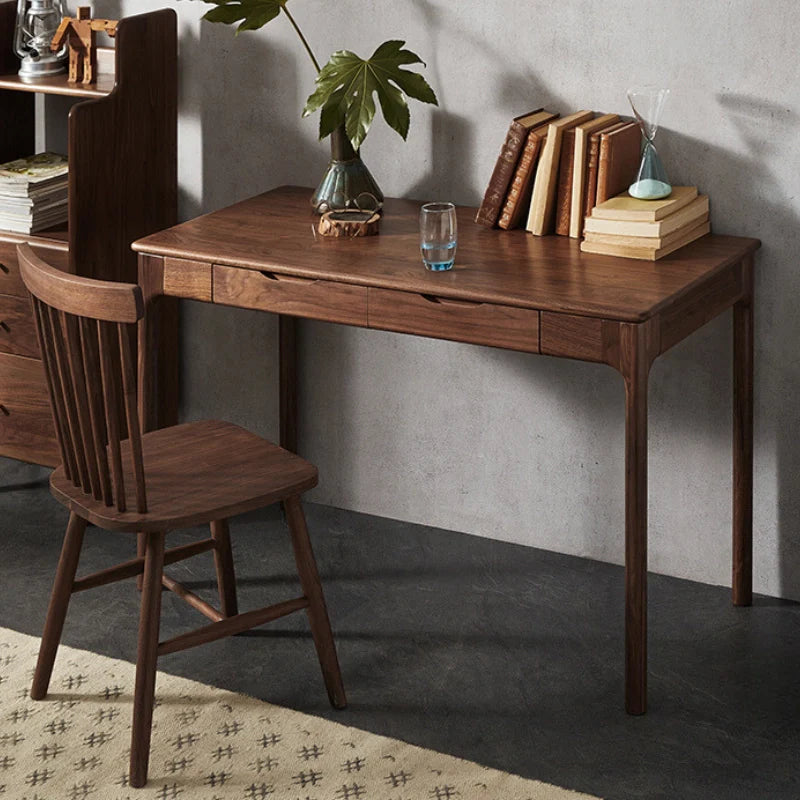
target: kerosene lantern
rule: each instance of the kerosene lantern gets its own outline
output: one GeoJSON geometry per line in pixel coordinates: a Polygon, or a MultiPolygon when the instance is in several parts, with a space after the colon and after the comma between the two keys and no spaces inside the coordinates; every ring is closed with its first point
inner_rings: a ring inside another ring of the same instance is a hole
{"type": "Polygon", "coordinates": [[[66,55],[66,47],[54,54],[50,49],[50,43],[64,16],[62,0],[18,0],[16,27],[14,45],[14,51],[21,60],[19,75],[24,80],[33,80],[58,74],[65,71],[63,62],[66,55]]]}

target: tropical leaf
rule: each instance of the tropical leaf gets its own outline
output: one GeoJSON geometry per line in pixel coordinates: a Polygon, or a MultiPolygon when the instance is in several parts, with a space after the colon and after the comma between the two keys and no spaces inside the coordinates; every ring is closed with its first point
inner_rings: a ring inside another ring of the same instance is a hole
{"type": "Polygon", "coordinates": [[[419,73],[400,68],[407,64],[425,64],[414,52],[404,49],[405,41],[392,40],[382,43],[368,60],[362,59],[351,51],[343,50],[335,52],[316,77],[316,90],[309,96],[302,114],[306,116],[321,108],[320,138],[324,138],[344,121],[347,136],[357,151],[368,132],[376,112],[374,97],[377,93],[382,113],[387,123],[405,139],[409,130],[410,116],[406,96],[438,106],[434,91],[419,73]]]}
{"type": "Polygon", "coordinates": [[[216,7],[206,13],[203,18],[211,22],[230,24],[240,23],[237,29],[237,34],[249,30],[256,30],[261,28],[279,15],[282,7],[286,4],[287,0],[201,0],[216,7]]]}

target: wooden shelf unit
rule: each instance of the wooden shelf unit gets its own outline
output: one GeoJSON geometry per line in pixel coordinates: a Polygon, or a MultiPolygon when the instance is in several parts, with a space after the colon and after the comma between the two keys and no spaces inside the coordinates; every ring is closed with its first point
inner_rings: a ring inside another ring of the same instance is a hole
{"type": "MultiPolygon", "coordinates": [[[[67,119],[69,174],[68,224],[31,235],[0,231],[0,455],[54,467],[59,459],[41,361],[30,356],[39,348],[28,340],[33,328],[26,293],[19,279],[15,250],[17,243],[27,241],[42,249],[41,256],[67,271],[91,277],[128,282],[137,282],[137,259],[130,247],[132,241],[175,224],[177,220],[177,18],[173,10],[162,10],[120,19],[114,48],[103,48],[99,56],[100,73],[96,84],[85,86],[67,83],[66,74],[35,82],[22,82],[17,75],[19,64],[12,51],[16,9],[15,0],[0,0],[0,120],[0,163],[35,153],[35,94],[75,97],[67,119]]],[[[169,349],[177,347],[177,305],[171,301],[156,309],[157,322],[169,349]]],[[[166,380],[158,389],[158,401],[169,420],[177,420],[177,385],[166,380]]]]}

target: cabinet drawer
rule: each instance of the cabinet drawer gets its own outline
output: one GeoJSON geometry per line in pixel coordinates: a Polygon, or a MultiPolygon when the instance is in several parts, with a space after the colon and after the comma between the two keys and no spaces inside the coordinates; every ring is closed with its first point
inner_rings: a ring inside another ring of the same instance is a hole
{"type": "Polygon", "coordinates": [[[16,253],[16,243],[4,241],[0,241],[0,293],[9,295],[22,296],[26,295],[26,290],[22,281],[19,271],[16,253]]]}
{"type": "Polygon", "coordinates": [[[40,357],[37,335],[32,311],[31,300],[27,297],[17,297],[6,295],[0,295],[0,352],[9,353],[36,358],[40,357]]]}
{"type": "Polygon", "coordinates": [[[417,334],[432,337],[532,352],[539,352],[539,311],[530,309],[450,299],[431,295],[370,288],[369,293],[369,325],[373,328],[417,334]]]}
{"type": "Polygon", "coordinates": [[[0,455],[55,467],[60,462],[60,453],[55,434],[42,361],[14,355],[2,354],[0,358],[0,455]]]}
{"type": "Polygon", "coordinates": [[[293,277],[247,269],[213,265],[213,294],[215,303],[271,311],[276,313],[360,326],[367,326],[367,288],[334,282],[293,277]]]}
{"type": "MultiPolygon", "coordinates": [[[[27,297],[27,292],[20,276],[16,252],[17,242],[0,240],[0,294],[27,297]]],[[[61,250],[37,247],[36,251],[42,258],[52,265],[63,270],[67,270],[68,260],[68,253],[61,250]]]]}

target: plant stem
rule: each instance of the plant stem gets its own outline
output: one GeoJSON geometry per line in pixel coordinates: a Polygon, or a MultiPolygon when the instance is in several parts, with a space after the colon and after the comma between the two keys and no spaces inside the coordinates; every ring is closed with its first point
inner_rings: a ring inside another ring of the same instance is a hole
{"type": "Polygon", "coordinates": [[[284,12],[301,40],[303,45],[311,60],[318,74],[322,70],[310,47],[306,39],[287,7],[286,3],[281,4],[284,12]]]}

